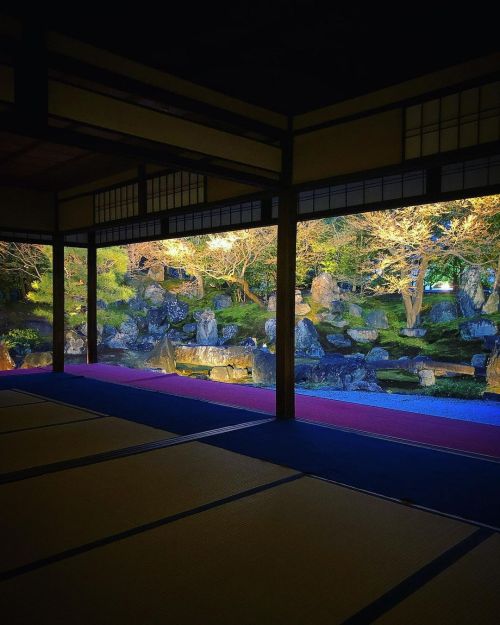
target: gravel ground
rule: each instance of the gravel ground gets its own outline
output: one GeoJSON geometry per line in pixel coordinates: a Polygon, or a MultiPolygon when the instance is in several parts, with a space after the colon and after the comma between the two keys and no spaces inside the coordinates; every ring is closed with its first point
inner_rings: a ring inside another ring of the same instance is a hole
{"type": "Polygon", "coordinates": [[[500,426],[500,401],[470,400],[448,398],[432,397],[416,395],[374,393],[358,391],[337,391],[296,389],[301,394],[361,404],[395,409],[447,418],[456,419],[500,426]]]}

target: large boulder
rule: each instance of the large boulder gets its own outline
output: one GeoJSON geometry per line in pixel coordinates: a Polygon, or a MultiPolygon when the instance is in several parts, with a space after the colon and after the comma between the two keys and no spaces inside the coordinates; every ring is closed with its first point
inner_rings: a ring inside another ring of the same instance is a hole
{"type": "Polygon", "coordinates": [[[277,323],[275,318],[268,318],[265,323],[265,332],[268,343],[273,343],[276,341],[276,337],[277,323]]]}
{"type": "Polygon", "coordinates": [[[499,311],[500,307],[500,297],[498,291],[493,291],[489,296],[487,300],[483,306],[483,313],[488,314],[493,314],[499,311]]]}
{"type": "Polygon", "coordinates": [[[218,341],[218,336],[217,323],[214,312],[207,309],[201,313],[197,324],[196,339],[197,344],[202,345],[217,345],[218,341]]]}
{"type": "Polygon", "coordinates": [[[258,349],[253,350],[252,375],[253,382],[257,384],[272,385],[276,384],[276,359],[275,355],[269,352],[258,349]]]}
{"type": "Polygon", "coordinates": [[[379,309],[377,310],[373,310],[365,314],[365,321],[367,325],[371,328],[380,329],[385,329],[389,328],[387,316],[384,310],[379,309]]]}
{"type": "Polygon", "coordinates": [[[346,306],[344,302],[340,300],[333,300],[330,305],[330,311],[334,314],[341,315],[345,312],[346,308],[346,306]]]}
{"type": "Polygon", "coordinates": [[[176,362],[184,364],[195,365],[204,365],[209,367],[230,365],[236,368],[252,368],[252,347],[234,346],[183,345],[176,346],[176,362]]]}
{"type": "Polygon", "coordinates": [[[53,359],[52,352],[32,352],[34,353],[27,354],[20,368],[25,369],[33,368],[44,367],[52,365],[53,359]]]}
{"type": "Polygon", "coordinates": [[[487,388],[487,392],[493,394],[500,395],[500,343],[497,343],[488,361],[486,374],[487,388]]]}
{"type": "Polygon", "coordinates": [[[385,349],[381,347],[375,347],[370,350],[366,356],[366,360],[369,362],[384,360],[389,360],[389,352],[385,349]]]}
{"type": "Polygon", "coordinates": [[[347,330],[347,334],[357,343],[369,343],[377,340],[378,336],[378,330],[371,328],[352,328],[347,330]]]}
{"type": "Polygon", "coordinates": [[[334,280],[331,274],[324,272],[321,273],[313,279],[311,287],[311,296],[312,300],[329,309],[332,301],[340,299],[340,290],[337,284],[334,280]]]}
{"type": "Polygon", "coordinates": [[[316,384],[324,384],[334,390],[344,390],[353,391],[357,390],[379,392],[383,391],[377,382],[376,372],[363,360],[355,358],[350,359],[341,357],[334,357],[332,358],[324,358],[319,363],[312,365],[309,371],[306,375],[308,382],[316,384]]]}
{"type": "Polygon", "coordinates": [[[223,326],[221,334],[223,334],[219,340],[219,344],[224,344],[230,341],[236,337],[239,331],[239,326],[236,324],[227,324],[229,325],[223,326]]]}
{"type": "Polygon", "coordinates": [[[15,364],[12,358],[6,345],[0,342],[0,371],[4,371],[11,370],[15,368],[15,364]]]}
{"type": "Polygon", "coordinates": [[[485,301],[484,291],[481,282],[481,270],[479,266],[472,265],[465,268],[461,276],[459,289],[457,298],[462,316],[467,317],[471,317],[477,315],[481,310],[485,301]]]}
{"type": "Polygon", "coordinates": [[[163,265],[159,264],[150,267],[147,272],[148,277],[155,281],[163,281],[165,278],[165,268],[163,265]]]}
{"type": "Polygon", "coordinates": [[[212,380],[221,382],[230,383],[240,382],[248,378],[248,370],[245,368],[235,368],[231,366],[215,366],[210,371],[209,378],[212,380]]]}
{"type": "Polygon", "coordinates": [[[349,303],[348,306],[348,313],[353,316],[360,317],[364,316],[363,315],[363,311],[362,307],[357,304],[353,303],[349,303]]]}
{"type": "Polygon", "coordinates": [[[486,365],[487,359],[487,355],[483,353],[477,353],[479,354],[474,354],[471,359],[471,365],[476,368],[484,368],[486,365]]]}
{"type": "MultiPolygon", "coordinates": [[[[166,317],[166,311],[161,307],[152,307],[147,310],[145,321],[146,328],[148,333],[158,338],[163,335],[170,326],[166,317]]],[[[138,323],[142,321],[142,319],[137,319],[138,323]]]]}
{"type": "Polygon", "coordinates": [[[309,313],[311,309],[310,305],[304,302],[301,291],[297,289],[295,292],[295,315],[299,316],[303,316],[309,313]]]}
{"type": "Polygon", "coordinates": [[[146,363],[146,366],[151,368],[160,369],[166,373],[173,373],[176,369],[176,362],[175,349],[169,338],[165,336],[164,338],[160,340],[154,349],[146,363]]]}
{"type": "Polygon", "coordinates": [[[139,334],[139,330],[136,321],[131,317],[127,317],[120,325],[116,333],[111,338],[106,341],[102,340],[109,348],[116,349],[125,349],[133,347],[137,340],[139,334]]]}
{"type": "Polygon", "coordinates": [[[311,357],[322,357],[325,353],[319,342],[319,338],[318,333],[314,325],[310,319],[306,318],[300,320],[295,327],[295,350],[299,353],[311,357]]]}
{"type": "Polygon", "coordinates": [[[153,305],[158,306],[162,304],[166,296],[166,292],[164,288],[157,284],[151,284],[146,287],[144,294],[144,298],[153,305]]]}
{"type": "Polygon", "coordinates": [[[74,330],[69,330],[65,332],[65,341],[64,352],[69,355],[80,355],[86,353],[86,342],[85,338],[74,330]]]}
{"type": "Polygon", "coordinates": [[[445,301],[434,304],[428,314],[428,320],[434,323],[440,323],[445,322],[452,321],[458,317],[457,306],[455,302],[451,301],[445,301]]]}
{"type": "Polygon", "coordinates": [[[348,348],[352,346],[352,342],[349,338],[342,334],[326,334],[326,340],[335,347],[340,348],[348,348]]]}
{"type": "Polygon", "coordinates": [[[231,307],[232,305],[232,300],[231,296],[224,294],[218,294],[214,296],[212,301],[214,310],[219,310],[231,307]]]}
{"type": "Polygon", "coordinates": [[[276,312],[276,294],[271,294],[268,299],[267,304],[267,310],[271,312],[276,312]]]}
{"type": "Polygon", "coordinates": [[[487,336],[493,336],[497,334],[498,330],[497,325],[492,321],[488,319],[477,319],[460,324],[460,334],[463,340],[468,341],[479,340],[487,336]]]}
{"type": "Polygon", "coordinates": [[[187,303],[179,301],[174,294],[167,292],[162,308],[165,313],[165,317],[170,323],[175,324],[180,322],[187,318],[189,307],[187,303]]]}

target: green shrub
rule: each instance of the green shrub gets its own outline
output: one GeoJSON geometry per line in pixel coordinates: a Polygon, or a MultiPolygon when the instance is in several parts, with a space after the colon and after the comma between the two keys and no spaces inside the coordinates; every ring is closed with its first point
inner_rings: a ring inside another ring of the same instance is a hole
{"type": "Polygon", "coordinates": [[[30,349],[33,350],[40,346],[44,342],[40,334],[37,330],[31,329],[18,328],[10,330],[5,334],[0,337],[0,342],[4,343],[9,349],[14,348],[30,349]]]}

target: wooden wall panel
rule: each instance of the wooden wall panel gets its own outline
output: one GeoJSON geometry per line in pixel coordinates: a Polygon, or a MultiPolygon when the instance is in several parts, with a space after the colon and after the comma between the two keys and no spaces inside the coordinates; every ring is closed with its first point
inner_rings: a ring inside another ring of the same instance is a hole
{"type": "Polygon", "coordinates": [[[52,230],[54,226],[54,205],[53,194],[19,188],[9,187],[0,187],[0,229],[7,229],[11,228],[28,231],[43,231],[52,230]]]}
{"type": "Polygon", "coordinates": [[[296,136],[294,142],[294,171],[293,180],[295,184],[358,172],[400,163],[402,151],[402,113],[399,109],[383,113],[296,136]]]}

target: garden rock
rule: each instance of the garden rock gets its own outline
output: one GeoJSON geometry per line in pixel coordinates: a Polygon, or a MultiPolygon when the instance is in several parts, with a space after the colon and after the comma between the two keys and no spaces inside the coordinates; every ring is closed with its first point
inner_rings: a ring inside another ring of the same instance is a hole
{"type": "Polygon", "coordinates": [[[251,347],[255,347],[257,346],[257,342],[255,338],[251,337],[248,337],[246,338],[240,342],[240,346],[251,347]]]}
{"type": "Polygon", "coordinates": [[[252,377],[254,383],[268,385],[274,385],[276,382],[276,358],[274,354],[258,349],[253,350],[252,377]]]}
{"type": "Polygon", "coordinates": [[[399,333],[402,336],[404,336],[412,338],[421,338],[425,336],[427,332],[427,329],[423,328],[402,328],[399,333]]]}
{"type": "Polygon", "coordinates": [[[179,301],[176,296],[172,294],[167,292],[164,303],[162,306],[162,309],[165,313],[165,317],[170,323],[174,324],[179,323],[184,320],[187,316],[189,311],[189,307],[187,303],[179,301]]]}
{"type": "Polygon", "coordinates": [[[133,318],[127,317],[120,325],[117,332],[107,342],[107,346],[114,349],[126,349],[132,347],[137,340],[139,332],[137,324],[133,318]]]}
{"type": "Polygon", "coordinates": [[[53,359],[52,352],[32,352],[34,353],[27,354],[20,368],[23,369],[33,368],[44,367],[52,365],[53,359]]]}
{"type": "Polygon", "coordinates": [[[483,313],[488,314],[493,314],[499,311],[500,305],[500,297],[498,291],[493,291],[489,296],[486,302],[483,306],[483,313]]]}
{"type": "Polygon", "coordinates": [[[498,335],[487,336],[483,337],[483,348],[489,351],[493,351],[496,345],[500,343],[500,335],[496,334],[498,335]]]}
{"type": "Polygon", "coordinates": [[[228,308],[232,306],[232,301],[231,296],[223,294],[219,294],[215,296],[212,299],[214,310],[220,310],[228,308]]]}
{"type": "MultiPolygon", "coordinates": [[[[84,338],[74,330],[68,330],[65,334],[65,343],[64,352],[69,355],[78,355],[82,354],[86,352],[86,342],[84,338]]],[[[86,333],[86,327],[85,329],[85,335],[86,333]]]]}
{"type": "Polygon", "coordinates": [[[316,384],[324,384],[333,390],[343,390],[352,391],[359,390],[377,392],[383,391],[377,382],[375,370],[362,360],[356,359],[349,359],[341,357],[335,358],[324,358],[319,363],[312,365],[307,377],[308,382],[316,384]]]}
{"type": "Polygon", "coordinates": [[[134,348],[138,351],[142,351],[146,352],[154,349],[158,342],[158,340],[155,336],[151,335],[146,335],[139,338],[134,348]]]}
{"type": "Polygon", "coordinates": [[[222,335],[218,343],[222,345],[235,338],[239,330],[239,326],[236,324],[228,324],[222,328],[222,335]]]}
{"type": "Polygon", "coordinates": [[[152,284],[147,286],[144,292],[144,298],[154,305],[158,306],[162,304],[166,296],[166,291],[160,285],[156,284],[152,284]]]}
{"type": "Polygon", "coordinates": [[[108,304],[103,300],[101,299],[97,299],[96,304],[97,309],[100,310],[105,310],[108,308],[108,304]]]}
{"type": "Polygon", "coordinates": [[[483,368],[486,366],[487,356],[486,354],[481,353],[479,354],[474,354],[471,359],[471,365],[476,368],[483,368]]]}
{"type": "Polygon", "coordinates": [[[166,336],[158,342],[146,364],[149,367],[163,370],[166,373],[174,373],[176,369],[175,349],[169,338],[166,336]]]}
{"type": "Polygon", "coordinates": [[[275,342],[276,338],[276,330],[277,326],[275,318],[270,318],[266,320],[265,325],[265,332],[267,340],[272,343],[275,342]]]}
{"type": "Polygon", "coordinates": [[[360,317],[364,316],[363,315],[363,311],[362,307],[356,304],[352,303],[351,302],[348,306],[348,313],[353,316],[360,317]]]}
{"type": "Polygon", "coordinates": [[[320,357],[324,356],[324,351],[319,342],[318,338],[318,333],[314,325],[311,320],[306,318],[300,320],[295,327],[295,347],[296,351],[306,356],[315,357],[320,357]]]}
{"type": "Polygon", "coordinates": [[[468,341],[477,340],[487,336],[493,336],[497,334],[498,330],[496,324],[492,321],[488,319],[479,319],[470,321],[460,324],[460,334],[463,340],[468,341]]]}
{"type": "Polygon", "coordinates": [[[487,392],[493,394],[500,395],[500,345],[497,343],[494,350],[490,356],[488,361],[486,374],[487,388],[487,392]]]}
{"type": "Polygon", "coordinates": [[[323,272],[313,279],[311,287],[311,296],[312,300],[327,308],[329,308],[333,300],[340,300],[340,290],[330,273],[323,272]]]}
{"type": "Polygon", "coordinates": [[[422,387],[427,387],[434,386],[436,381],[434,371],[430,369],[421,369],[417,372],[419,379],[419,385],[422,387]]]}
{"type": "Polygon", "coordinates": [[[385,329],[389,328],[389,325],[386,313],[382,310],[374,310],[365,314],[365,321],[368,326],[372,328],[379,329],[385,329]]]}
{"type": "Polygon", "coordinates": [[[214,312],[208,309],[201,313],[197,324],[196,341],[198,345],[217,345],[218,339],[217,323],[214,312]]]}
{"type": "Polygon", "coordinates": [[[0,371],[11,370],[15,368],[15,364],[10,354],[8,349],[4,343],[0,343],[0,371]]]}
{"type": "Polygon", "coordinates": [[[216,381],[230,383],[238,382],[244,380],[248,377],[248,373],[247,369],[243,368],[235,368],[231,366],[217,366],[210,369],[209,379],[216,381]]]}
{"type": "Polygon", "coordinates": [[[465,268],[461,275],[459,292],[457,297],[462,316],[467,317],[474,316],[480,312],[485,301],[484,291],[481,282],[481,270],[479,266],[472,265],[465,268]]]}
{"type": "Polygon", "coordinates": [[[176,361],[180,363],[194,365],[205,365],[210,367],[231,365],[235,368],[252,368],[252,348],[240,346],[215,346],[193,345],[181,345],[176,347],[176,361]]]}
{"type": "Polygon", "coordinates": [[[342,315],[345,311],[346,306],[345,305],[343,301],[337,300],[335,300],[331,302],[330,306],[330,310],[333,314],[342,315]]]}
{"type": "Polygon", "coordinates": [[[374,361],[389,360],[389,352],[385,349],[381,347],[375,347],[370,350],[366,356],[366,360],[369,362],[374,361]]]}
{"type": "Polygon", "coordinates": [[[352,346],[352,341],[348,338],[342,334],[329,334],[325,336],[329,343],[338,348],[348,348],[352,346]]]}
{"type": "Polygon", "coordinates": [[[276,310],[276,294],[273,294],[269,296],[267,303],[267,310],[270,312],[275,312],[276,310]]]}
{"type": "Polygon", "coordinates": [[[148,277],[157,282],[162,281],[165,279],[165,269],[163,265],[156,265],[149,268],[147,273],[148,277]]]}
{"type": "Polygon", "coordinates": [[[184,324],[182,328],[183,332],[187,334],[188,335],[192,335],[196,333],[197,329],[197,323],[186,323],[188,324],[184,324]]]}
{"type": "Polygon", "coordinates": [[[183,341],[188,338],[187,335],[183,332],[177,329],[173,328],[172,328],[167,331],[166,335],[172,342],[176,342],[178,343],[183,341]]]}
{"type": "Polygon", "coordinates": [[[347,330],[347,334],[357,343],[369,343],[377,340],[379,334],[377,329],[370,328],[353,328],[347,330]]]}
{"type": "Polygon", "coordinates": [[[295,292],[295,315],[299,316],[303,316],[307,314],[311,311],[311,307],[307,303],[303,301],[303,299],[301,291],[297,289],[295,292]]]}
{"type": "Polygon", "coordinates": [[[428,315],[428,320],[434,323],[439,323],[451,321],[455,320],[458,316],[458,313],[456,303],[451,301],[444,301],[433,305],[428,315]]]}

